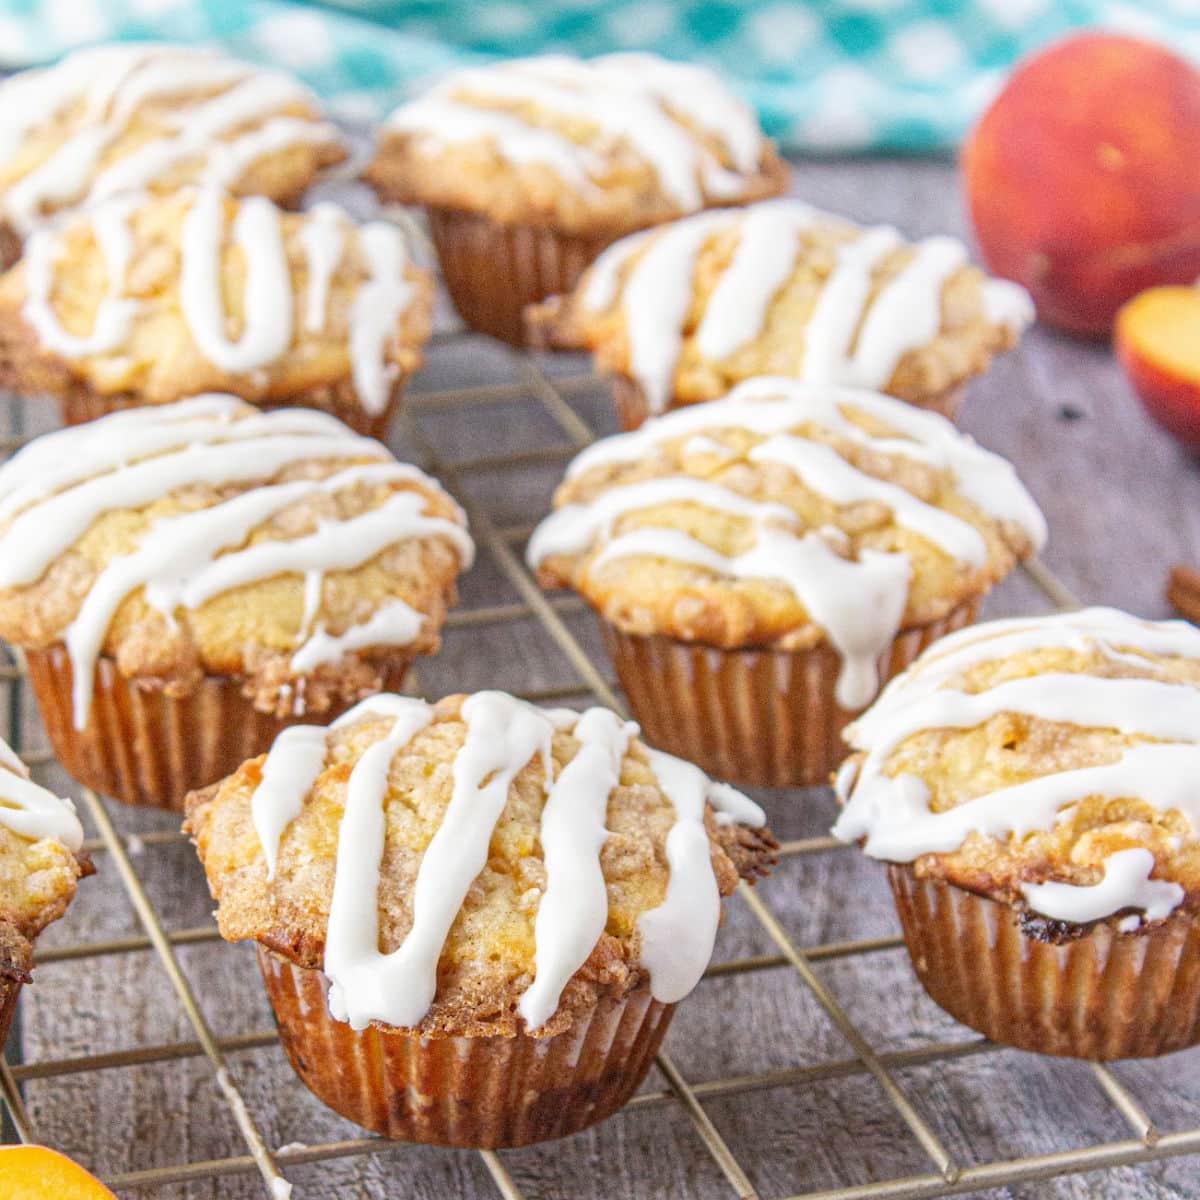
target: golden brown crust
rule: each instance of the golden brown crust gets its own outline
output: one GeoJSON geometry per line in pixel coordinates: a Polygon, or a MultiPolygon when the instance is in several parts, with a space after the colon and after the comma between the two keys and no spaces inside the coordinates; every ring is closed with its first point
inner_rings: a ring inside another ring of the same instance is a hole
{"type": "MultiPolygon", "coordinates": [[[[513,164],[501,158],[487,142],[437,148],[413,135],[383,130],[375,157],[362,176],[385,202],[416,205],[478,213],[504,225],[553,228],[567,233],[612,241],[636,231],[687,215],[661,188],[651,167],[630,154],[615,159],[588,190],[582,191],[562,179],[552,168],[536,163],[513,164]]],[[[790,170],[769,143],[755,173],[745,176],[738,195],[709,199],[711,205],[746,204],[780,195],[787,189],[790,170]]]]}
{"type": "MultiPolygon", "coordinates": [[[[693,430],[658,444],[648,456],[633,462],[600,464],[567,479],[554,494],[554,509],[587,503],[616,488],[650,479],[685,478],[716,484],[756,501],[782,504],[798,518],[793,532],[841,530],[844,556],[859,560],[865,550],[907,555],[913,567],[900,630],[913,629],[938,620],[982,595],[1033,549],[1027,534],[1010,522],[994,520],[962,495],[949,471],[855,442],[811,422],[798,421],[788,432],[833,448],[848,462],[870,476],[890,482],[976,528],[988,548],[985,561],[976,566],[950,556],[941,548],[898,522],[889,506],[871,499],[842,505],[805,486],[794,472],[780,463],[750,460],[750,453],[766,436],[731,427],[693,430]],[[693,449],[697,438],[716,444],[720,452],[693,449]]],[[[794,590],[777,579],[724,576],[679,560],[647,555],[624,556],[596,565],[609,539],[644,526],[683,531],[723,556],[733,557],[752,548],[757,535],[753,519],[678,500],[623,514],[580,554],[552,553],[538,563],[538,581],[546,588],[573,587],[607,621],[630,635],[661,635],[725,649],[753,647],[806,650],[825,641],[825,630],[809,616],[794,590]]],[[[876,435],[891,432],[849,402],[840,406],[844,416],[876,435]]]]}
{"type": "MultiPolygon", "coordinates": [[[[0,385],[31,395],[111,398],[113,406],[166,403],[207,391],[224,391],[265,406],[284,404],[316,406],[336,413],[357,412],[370,419],[353,387],[348,324],[354,298],[372,267],[356,238],[346,237],[344,253],[331,280],[325,325],[317,333],[307,328],[305,315],[308,261],[300,236],[308,217],[283,212],[281,220],[293,299],[292,342],[287,353],[253,371],[230,373],[209,360],[194,340],[180,303],[182,224],[197,195],[188,191],[141,202],[131,217],[134,248],[123,294],[139,305],[128,337],[110,351],[70,359],[44,345],[22,311],[27,298],[26,265],[20,262],[0,278],[0,385]]],[[[89,217],[70,218],[60,233],[51,303],[61,325],[75,335],[89,333],[107,286],[107,271],[89,217]]],[[[430,327],[433,288],[430,274],[408,262],[403,273],[414,294],[383,349],[388,367],[401,381],[419,368],[430,327]]],[[[245,322],[244,269],[241,252],[227,239],[220,253],[220,274],[226,314],[226,337],[240,338],[245,322]]],[[[225,229],[229,229],[241,202],[231,197],[224,201],[225,229]]]]}
{"type": "Polygon", "coordinates": [[[78,880],[94,873],[94,865],[85,853],[73,853],[55,839],[45,838],[34,841],[16,834],[0,823],[0,976],[24,982],[30,981],[33,941],[44,928],[61,917],[74,897],[78,880]]]}
{"type": "MultiPolygon", "coordinates": [[[[282,837],[276,878],[269,883],[249,804],[265,760],[253,759],[227,780],[188,797],[186,830],[193,836],[218,907],[218,924],[226,940],[253,939],[302,967],[322,967],[340,819],[348,776],[358,758],[391,728],[390,719],[368,716],[350,726],[331,732],[325,770],[282,837]]],[[[512,1035],[518,1028],[516,1001],[532,980],[533,923],[545,879],[538,831],[544,798],[542,766],[536,756],[517,776],[491,842],[487,866],[476,879],[451,930],[439,962],[437,998],[419,1028],[423,1034],[512,1035]]],[[[638,915],[662,902],[668,876],[664,841],[673,821],[673,808],[659,786],[640,743],[632,743],[622,765],[620,786],[610,796],[601,862],[608,889],[608,925],[592,953],[568,985],[547,1033],[561,1032],[600,995],[623,996],[646,978],[639,957],[638,915]]],[[[380,947],[385,953],[398,947],[410,927],[413,884],[425,849],[447,806],[453,785],[450,767],[467,734],[459,695],[436,705],[433,722],[393,758],[385,807],[387,830],[379,893],[380,947]]],[[[767,872],[777,847],[768,830],[716,824],[710,810],[706,816],[714,873],[722,896],[732,892],[740,876],[750,879],[767,872]]],[[[559,770],[573,757],[578,745],[569,733],[554,736],[552,755],[559,770]]]]}
{"type": "MultiPolygon", "coordinates": [[[[965,890],[1025,908],[1021,885],[1051,881],[1090,887],[1104,876],[1104,861],[1121,850],[1147,849],[1154,855],[1154,877],[1178,883],[1185,891],[1182,909],[1200,913],[1200,840],[1187,817],[1176,809],[1159,809],[1142,797],[1095,794],[1060,811],[1052,827],[999,837],[972,832],[954,852],[922,854],[910,864],[917,879],[940,879],[965,890]]],[[[1152,740],[1138,735],[1002,711],[981,724],[966,729],[932,728],[905,738],[885,760],[886,776],[914,775],[928,786],[930,810],[940,813],[992,792],[1055,773],[1115,763],[1128,748],[1152,740]]],[[[1119,659],[1094,646],[1085,649],[1060,646],[1021,653],[979,665],[945,681],[945,687],[977,694],[1006,681],[1051,674],[1081,674],[1104,679],[1149,679],[1200,687],[1200,660],[1134,652],[1118,644],[1119,659]]],[[[1042,920],[1049,927],[1062,923],[1042,920]]]]}
{"type": "MultiPolygon", "coordinates": [[[[324,572],[319,605],[306,624],[305,577],[292,571],[224,590],[194,608],[178,607],[170,618],[148,602],[141,587],[134,588],[117,608],[100,648],[125,677],[181,697],[194,689],[205,675],[240,677],[259,710],[293,716],[296,693],[303,692],[305,711],[319,713],[374,689],[397,662],[437,650],[445,614],[455,598],[455,579],[463,565],[458,547],[444,534],[437,531],[406,537],[398,527],[396,542],[356,567],[324,572]],[[292,655],[317,624],[335,638],[372,617],[380,608],[399,599],[424,616],[414,640],[400,647],[384,644],[342,654],[336,661],[302,670],[291,667],[292,655]]],[[[298,480],[325,479],[354,464],[380,460],[363,458],[302,460],[262,478],[227,484],[193,484],[170,491],[148,505],[99,513],[83,535],[32,583],[0,589],[0,636],[30,650],[59,645],[102,572],[118,558],[133,551],[157,521],[210,507],[262,486],[298,480]]],[[[430,478],[417,475],[352,483],[333,492],[310,493],[254,528],[241,547],[313,535],[322,521],[346,521],[375,510],[401,492],[420,495],[425,516],[466,524],[458,505],[430,478]]]]}
{"type": "MultiPolygon", "coordinates": [[[[702,353],[696,337],[715,289],[734,258],[740,239],[736,228],[715,230],[704,242],[692,274],[693,297],[682,326],[682,340],[671,388],[671,405],[693,404],[720,397],[741,381],[760,375],[801,377],[804,365],[806,329],[822,289],[835,267],[837,251],[855,241],[863,231],[845,220],[826,216],[803,230],[791,273],[770,300],[757,335],[724,358],[714,359],[702,353]]],[[[938,399],[987,369],[994,356],[1016,346],[1017,332],[1009,325],[989,318],[983,299],[984,273],[969,264],[954,271],[943,284],[940,295],[941,327],[931,341],[904,352],[881,390],[913,404],[936,407],[938,399]]],[[[620,375],[631,376],[630,337],[618,287],[612,304],[591,310],[582,300],[592,276],[586,272],[570,295],[551,298],[526,310],[526,320],[535,344],[562,349],[592,351],[598,369],[620,375]]],[[[871,289],[864,311],[912,260],[915,250],[904,244],[882,258],[873,272],[871,289]]],[[[653,236],[620,267],[619,279],[624,280],[653,244],[653,236]]]]}
{"type": "MultiPolygon", "coordinates": [[[[105,104],[96,104],[93,97],[82,95],[57,112],[34,124],[0,164],[0,206],[13,188],[45,165],[73,138],[107,123],[112,132],[82,187],[84,194],[99,175],[154,142],[176,138],[189,110],[227,94],[250,77],[265,81],[269,72],[253,70],[224,80],[186,88],[178,86],[143,97],[128,110],[124,105],[137,86],[124,96],[119,89],[105,104]]],[[[210,169],[209,154],[215,146],[226,145],[281,118],[305,123],[309,134],[265,150],[224,183],[236,195],[264,195],[282,204],[295,202],[323,169],[345,160],[347,153],[335,128],[321,123],[321,115],[312,96],[298,87],[225,129],[216,138],[153,175],[145,189],[164,195],[200,181],[210,169]]],[[[68,55],[62,65],[85,79],[109,72],[96,59],[117,50],[116,46],[101,46],[68,55]]],[[[19,105],[25,102],[19,90],[45,71],[39,70],[12,75],[6,82],[4,103],[19,105]]],[[[85,198],[83,193],[50,198],[34,216],[46,216],[77,205],[85,198]]],[[[185,46],[162,47],[164,53],[177,56],[182,70],[205,54],[185,46]]],[[[151,54],[144,64],[152,71],[171,67],[151,54]]],[[[131,71],[121,83],[134,82],[131,71]]]]}

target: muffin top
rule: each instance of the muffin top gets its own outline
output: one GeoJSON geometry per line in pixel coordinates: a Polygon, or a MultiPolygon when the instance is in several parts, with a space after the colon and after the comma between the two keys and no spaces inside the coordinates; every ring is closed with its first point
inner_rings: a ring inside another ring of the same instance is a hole
{"type": "Polygon", "coordinates": [[[1096,608],[1061,615],[990,622],[946,637],[927,650],[844,735],[856,753],[840,771],[836,787],[845,807],[833,831],[842,840],[860,840],[867,854],[892,862],[911,863],[917,872],[1019,906],[1033,932],[1055,932],[1055,922],[1077,925],[1116,915],[1124,932],[1200,899],[1200,632],[1185,622],[1146,622],[1112,609],[1096,608]]]}
{"type": "Polygon", "coordinates": [[[966,248],[954,238],[931,237],[913,245],[887,226],[865,228],[791,200],[773,200],[738,209],[716,210],[625,238],[607,249],[583,276],[572,294],[529,309],[531,322],[545,340],[563,347],[591,349],[601,368],[630,376],[641,386],[651,411],[715,398],[743,379],[764,374],[792,376],[814,384],[855,386],[881,390],[915,403],[930,402],[986,368],[994,354],[1012,346],[1034,312],[1025,290],[1008,281],[989,279],[967,261],[966,248]]]}
{"type": "Polygon", "coordinates": [[[70,799],[57,797],[31,780],[27,769],[7,744],[0,740],[0,977],[28,982],[32,959],[31,940],[47,925],[60,917],[75,894],[77,878],[93,869],[81,851],[84,835],[70,799]]]}
{"type": "Polygon", "coordinates": [[[717,204],[751,200],[782,191],[788,170],[760,129],[753,111],[705,67],[669,61],[650,54],[626,53],[584,60],[558,55],[519,59],[454,72],[423,96],[396,109],[381,132],[377,156],[366,176],[387,199],[484,213],[500,222],[544,224],[575,233],[612,236],[717,204]]]}
{"type": "Polygon", "coordinates": [[[267,756],[251,760],[226,780],[188,797],[188,822],[207,872],[223,937],[255,940],[303,967],[321,969],[331,978],[330,1012],[358,1029],[373,1021],[435,1035],[550,1034],[564,1030],[601,995],[622,996],[646,980],[655,999],[672,1004],[693,989],[708,964],[720,915],[720,896],[770,867],[776,847],[758,807],[728,786],[711,782],[698,768],[641,744],[637,727],[605,709],[543,710],[499,691],[436,703],[387,694],[370,698],[327,728],[295,727],[281,734],[267,756]]]}
{"type": "Polygon", "coordinates": [[[87,723],[96,656],[111,655],[122,674],[180,696],[196,686],[204,674],[240,676],[260,709],[298,716],[379,688],[381,658],[404,646],[410,654],[434,649],[457,572],[471,562],[472,548],[461,510],[435,481],[326,414],[293,408],[262,413],[232,396],[212,394],[165,406],[129,410],[38,438],[0,468],[0,636],[32,650],[63,643],[73,666],[75,724],[87,723]]]}
{"type": "Polygon", "coordinates": [[[129,42],[76,51],[49,68],[20,72],[0,85],[0,216],[23,236],[51,214],[84,205],[91,206],[120,193],[146,189],[165,193],[189,183],[210,182],[241,194],[263,194],[285,203],[299,198],[319,168],[346,157],[336,128],[322,121],[313,94],[287,75],[240,62],[211,49],[129,42]]]}
{"type": "Polygon", "coordinates": [[[943,418],[875,393],[808,385],[780,377],[743,382],[724,399],[681,409],[648,422],[637,431],[603,439],[576,456],[554,498],[555,511],[534,531],[527,557],[545,587],[572,586],[609,621],[630,634],[659,634],[723,648],[765,646],[797,651],[827,641],[843,660],[836,696],[843,708],[862,708],[878,690],[877,664],[898,631],[940,619],[963,602],[974,599],[1045,540],[1045,520],[1007,461],[977,445],[943,418]]]}
{"type": "Polygon", "coordinates": [[[334,205],[321,204],[305,214],[284,213],[265,197],[234,198],[211,187],[157,197],[144,194],[119,197],[31,236],[23,259],[0,279],[0,344],[16,385],[24,390],[56,392],[78,380],[101,395],[129,394],[141,403],[163,403],[208,390],[231,391],[251,401],[312,399],[317,404],[329,390],[343,391],[369,415],[385,410],[395,376],[415,370],[429,327],[432,287],[428,273],[410,263],[400,230],[382,221],[359,226],[334,205]]]}

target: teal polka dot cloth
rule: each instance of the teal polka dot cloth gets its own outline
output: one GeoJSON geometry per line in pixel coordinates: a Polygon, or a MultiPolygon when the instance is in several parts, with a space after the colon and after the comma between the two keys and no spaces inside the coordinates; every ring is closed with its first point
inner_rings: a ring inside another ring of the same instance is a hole
{"type": "Polygon", "coordinates": [[[325,4],[268,0],[0,0],[0,65],[10,68],[45,61],[79,44],[118,37],[220,42],[242,57],[287,68],[301,76],[324,97],[332,112],[352,122],[373,122],[442,71],[464,63],[549,51],[583,54],[637,48],[709,64],[758,108],[766,128],[787,150],[827,153],[874,151],[925,153],[951,151],[1018,56],[1074,29],[1094,25],[1160,40],[1200,61],[1200,0],[740,0],[346,0],[325,4]]]}

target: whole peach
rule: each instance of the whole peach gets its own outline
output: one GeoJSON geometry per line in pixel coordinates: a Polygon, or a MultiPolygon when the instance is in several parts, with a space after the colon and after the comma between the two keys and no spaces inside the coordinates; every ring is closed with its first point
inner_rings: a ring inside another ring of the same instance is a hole
{"type": "Polygon", "coordinates": [[[1032,294],[1041,318],[1078,334],[1107,335],[1118,307],[1133,295],[1156,284],[1192,282],[1200,273],[1200,71],[1160,45],[1125,36],[1087,32],[1061,41],[1019,65],[996,99],[971,131],[963,148],[962,163],[968,207],[983,256],[995,273],[1020,281],[1032,294]]]}

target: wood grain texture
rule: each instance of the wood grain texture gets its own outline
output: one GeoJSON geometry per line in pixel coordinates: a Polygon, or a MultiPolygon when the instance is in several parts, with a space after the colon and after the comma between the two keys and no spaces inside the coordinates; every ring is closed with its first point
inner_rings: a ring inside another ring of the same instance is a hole
{"type": "MultiPolygon", "coordinates": [[[[1053,535],[1044,559],[1081,597],[1165,616],[1160,588],[1169,562],[1200,562],[1200,471],[1137,408],[1105,347],[1064,339],[1040,328],[971,389],[963,423],[981,442],[1013,459],[1046,510],[1053,535]]],[[[860,1075],[709,1100],[705,1108],[764,1198],[924,1172],[930,1166],[875,1082],[860,1075]]],[[[25,1094],[37,1135],[105,1174],[241,1152],[207,1062],[190,1059],[28,1082],[25,1094]]],[[[1007,1050],[903,1070],[900,1081],[958,1162],[966,1164],[1063,1149],[1129,1136],[1087,1066],[1007,1050]]],[[[733,1195],[677,1104],[639,1107],[564,1142],[501,1156],[525,1195],[543,1200],[678,1197],[716,1200],[733,1195]]],[[[690,1082],[851,1057],[849,1050],[790,967],[709,980],[679,1010],[666,1047],[690,1082]]],[[[191,1038],[165,976],[152,953],[136,952],[93,961],[44,964],[22,1004],[21,1051],[29,1063],[191,1038]]],[[[896,924],[881,868],[848,850],[790,858],[760,891],[798,945],[896,933],[896,924]]],[[[869,221],[888,220],[912,235],[964,230],[954,171],[946,164],[879,161],[799,164],[795,192],[821,206],[869,221]]],[[[498,1194],[477,1155],[401,1145],[378,1155],[288,1170],[303,1200],[484,1198],[498,1194]]],[[[819,973],[878,1051],[972,1040],[922,994],[900,950],[821,964],[819,973]]],[[[570,663],[532,619],[487,628],[450,630],[441,653],[421,666],[420,681],[429,695],[490,686],[519,689],[569,687],[578,681],[570,663]]],[[[230,1055],[233,1072],[270,1146],[356,1137],[357,1131],[312,1100],[274,1046],[230,1055]]],[[[526,400],[482,409],[416,410],[418,428],[442,456],[458,458],[569,443],[537,403],[526,400]]],[[[268,1030],[270,1019],[250,950],[210,942],[179,954],[213,1028],[223,1037],[268,1030]]],[[[988,1200],[1084,1200],[1085,1196],[1156,1200],[1200,1194],[1196,1159],[994,1190],[988,1200]]],[[[1200,1050],[1153,1062],[1120,1064],[1114,1069],[1165,1131],[1200,1125],[1200,1050]]],[[[207,925],[210,900],[189,846],[146,847],[134,861],[168,929],[207,925]]],[[[543,512],[562,467],[554,462],[513,472],[489,468],[463,472],[462,483],[499,525],[527,524],[543,512]]],[[[43,947],[139,933],[111,863],[100,855],[98,877],[86,882],[68,917],[45,934],[43,947]]],[[[509,352],[478,341],[434,353],[414,392],[518,378],[509,352]]],[[[824,834],[834,814],[831,795],[818,791],[763,794],[775,829],[787,838],[824,834]]],[[[132,1200],[248,1200],[264,1194],[256,1176],[241,1176],[125,1193],[132,1200]]],[[[718,960],[774,950],[744,903],[735,899],[718,943],[718,960]]],[[[517,592],[484,554],[461,588],[464,608],[514,601],[517,592]]],[[[1018,574],[989,598],[988,615],[1046,611],[1046,598],[1018,574]]],[[[170,816],[110,809],[121,830],[139,833],[170,828],[170,816]]],[[[613,425],[602,393],[595,391],[572,402],[579,413],[602,429],[613,425]]],[[[567,623],[602,662],[591,619],[578,613],[567,623]]],[[[28,403],[23,418],[40,429],[54,421],[45,406],[28,403]]],[[[41,745],[33,715],[24,714],[28,745],[41,745]]],[[[554,360],[552,371],[579,370],[580,360],[554,360]]],[[[45,781],[68,789],[60,773],[47,769],[45,781]]],[[[395,449],[412,454],[413,442],[398,434],[395,449]]]]}

